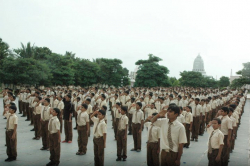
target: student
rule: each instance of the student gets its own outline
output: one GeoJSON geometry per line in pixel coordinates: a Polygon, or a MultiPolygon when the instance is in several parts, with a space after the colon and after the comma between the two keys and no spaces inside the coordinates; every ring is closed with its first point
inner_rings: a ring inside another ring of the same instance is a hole
{"type": "Polygon", "coordinates": [[[62,101],[62,97],[60,94],[58,97],[58,102],[56,107],[54,108],[58,108],[60,111],[60,113],[58,117],[60,124],[60,131],[62,134],[62,130],[63,122],[62,118],[64,107],[64,102],[62,101]]]}
{"type": "Polygon", "coordinates": [[[135,105],[136,106],[136,110],[130,110],[130,114],[131,113],[133,114],[132,121],[132,131],[134,143],[134,148],[131,149],[131,151],[135,151],[140,152],[141,150],[141,136],[142,128],[144,121],[144,115],[141,109],[142,108],[142,104],[141,102],[137,102],[136,105],[134,103],[133,106],[135,105]]]}
{"type": "Polygon", "coordinates": [[[72,139],[73,135],[72,130],[72,118],[74,107],[72,103],[71,102],[71,95],[67,94],[65,97],[64,104],[63,117],[64,121],[64,125],[65,139],[65,140],[61,142],[64,143],[72,143],[72,139]]]}
{"type": "Polygon", "coordinates": [[[87,151],[88,138],[89,126],[89,116],[87,112],[88,106],[87,104],[82,104],[80,109],[78,110],[77,114],[77,122],[78,140],[78,148],[79,148],[77,153],[75,154],[78,155],[85,155],[87,151]]]}
{"type": "Polygon", "coordinates": [[[50,154],[50,159],[51,161],[45,166],[58,166],[60,162],[60,156],[61,146],[60,144],[61,140],[60,127],[60,123],[58,117],[59,113],[60,115],[60,110],[57,108],[52,109],[52,108],[50,109],[52,116],[53,117],[49,120],[48,129],[50,135],[49,136],[50,154]]]}
{"type": "Polygon", "coordinates": [[[169,106],[167,109],[165,108],[160,112],[152,119],[152,123],[155,125],[160,127],[161,131],[160,146],[162,150],[161,153],[161,165],[169,165],[171,166],[176,165],[180,165],[181,158],[183,151],[183,145],[187,142],[185,130],[184,126],[180,123],[177,119],[180,113],[180,109],[176,106],[169,106]],[[165,117],[166,113],[167,114],[167,118],[163,118],[159,119],[161,117],[165,117]]]}
{"type": "Polygon", "coordinates": [[[7,110],[4,111],[4,115],[7,119],[6,130],[6,140],[7,150],[6,150],[8,157],[5,161],[8,162],[12,162],[10,161],[16,160],[17,154],[17,134],[16,129],[17,131],[18,118],[15,113],[17,109],[15,105],[10,105],[8,111],[9,111],[7,114],[7,110]]]}
{"type": "Polygon", "coordinates": [[[237,125],[236,120],[232,115],[234,111],[235,110],[231,107],[229,107],[229,114],[228,115],[232,121],[233,131],[232,129],[231,140],[231,146],[230,150],[231,154],[234,148],[235,142],[235,138],[237,130],[237,125]]]}
{"type": "Polygon", "coordinates": [[[49,138],[48,125],[50,118],[50,109],[49,105],[50,103],[50,99],[48,98],[44,99],[46,100],[42,100],[40,101],[44,103],[44,105],[41,109],[41,131],[42,141],[43,147],[39,150],[45,150],[49,151],[49,138]]]}
{"type": "Polygon", "coordinates": [[[38,101],[42,100],[41,97],[37,97],[33,100],[35,101],[31,104],[34,106],[33,118],[34,116],[34,125],[35,137],[32,139],[37,140],[41,139],[40,138],[41,132],[41,107],[42,107],[40,102],[38,101]]]}
{"type": "Polygon", "coordinates": [[[191,141],[194,141],[194,138],[197,143],[198,141],[198,136],[199,132],[200,124],[202,117],[202,110],[201,110],[202,108],[200,104],[199,105],[200,100],[199,98],[195,98],[194,104],[193,102],[190,106],[192,107],[193,121],[192,130],[192,134],[191,138],[192,137],[191,141]]]}
{"type": "Polygon", "coordinates": [[[180,113],[178,117],[177,118],[178,121],[184,125],[185,128],[185,122],[186,124],[185,119],[186,118],[182,115],[183,109],[183,108],[178,106],[180,110],[180,113]]]}
{"type": "Polygon", "coordinates": [[[132,135],[132,119],[133,115],[131,111],[132,110],[136,109],[135,108],[135,103],[134,105],[135,99],[133,96],[131,99],[131,104],[129,108],[128,109],[128,116],[129,120],[128,129],[129,132],[128,135],[132,135]]]}
{"type": "Polygon", "coordinates": [[[221,120],[218,118],[214,118],[209,124],[207,127],[207,132],[210,134],[208,142],[208,158],[209,162],[208,165],[211,166],[220,166],[221,164],[221,156],[224,143],[223,140],[224,139],[224,135],[219,129],[221,125],[221,120]],[[210,127],[212,124],[212,128],[210,127]]]}
{"type": "Polygon", "coordinates": [[[184,147],[189,148],[190,142],[190,132],[192,131],[193,117],[192,112],[191,114],[192,108],[190,106],[186,106],[185,120],[186,124],[185,126],[186,132],[187,142],[184,146],[184,147]]]}
{"type": "Polygon", "coordinates": [[[116,136],[117,144],[117,157],[116,161],[121,161],[122,158],[124,162],[125,160],[126,162],[127,154],[127,137],[128,121],[128,117],[126,115],[127,111],[127,107],[123,106],[120,108],[118,108],[119,112],[121,115],[118,121],[117,132],[116,136]]]}
{"type": "Polygon", "coordinates": [[[90,137],[90,134],[91,130],[90,132],[91,127],[90,129],[91,122],[94,123],[90,120],[90,116],[93,114],[92,105],[89,103],[91,103],[91,99],[89,98],[88,97],[85,101],[85,104],[87,104],[88,108],[86,112],[88,113],[90,122],[89,123],[88,133],[88,137],[90,137]]]}
{"type": "Polygon", "coordinates": [[[148,134],[147,151],[147,165],[150,166],[157,166],[159,165],[159,161],[160,143],[160,127],[156,126],[153,124],[152,124],[150,120],[159,113],[153,113],[151,117],[150,115],[145,121],[145,125],[148,129],[148,134]]]}
{"type": "Polygon", "coordinates": [[[98,110],[100,111],[96,111],[91,115],[91,119],[94,123],[93,135],[94,135],[93,139],[94,149],[94,156],[95,166],[103,166],[104,164],[104,148],[106,148],[106,138],[107,128],[106,124],[104,120],[106,113],[104,110],[98,110]],[[97,115],[97,118],[94,116],[97,115]]]}
{"type": "Polygon", "coordinates": [[[119,114],[120,111],[119,111],[121,107],[121,103],[119,101],[117,104],[116,102],[116,107],[113,108],[114,116],[113,124],[114,130],[114,136],[116,141],[117,136],[117,132],[119,120],[121,116],[120,112],[119,114]]]}

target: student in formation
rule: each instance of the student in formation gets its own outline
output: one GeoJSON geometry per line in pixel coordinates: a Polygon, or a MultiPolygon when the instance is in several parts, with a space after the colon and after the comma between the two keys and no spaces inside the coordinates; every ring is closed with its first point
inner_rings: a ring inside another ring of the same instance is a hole
{"type": "Polygon", "coordinates": [[[58,102],[55,108],[58,108],[60,110],[59,119],[58,117],[60,124],[60,132],[62,133],[63,119],[63,115],[62,117],[64,108],[64,102],[62,101],[62,97],[60,94],[58,97],[58,102]]]}
{"type": "Polygon", "coordinates": [[[126,106],[122,106],[122,107],[118,109],[121,115],[118,121],[117,134],[116,138],[117,140],[117,157],[116,161],[121,161],[122,158],[124,162],[125,160],[126,162],[127,154],[127,137],[128,121],[128,117],[126,116],[127,112],[127,108],[126,106]]]}
{"type": "Polygon", "coordinates": [[[144,120],[144,115],[142,109],[141,111],[142,105],[142,103],[141,102],[137,102],[136,105],[134,103],[133,106],[135,105],[136,107],[136,109],[130,110],[130,114],[131,113],[133,114],[132,121],[132,131],[134,143],[134,148],[131,149],[131,151],[135,151],[140,152],[141,150],[141,134],[143,126],[144,120]]]}
{"type": "Polygon", "coordinates": [[[4,114],[4,115],[7,119],[6,130],[6,142],[7,150],[6,150],[8,157],[5,161],[8,162],[12,162],[10,161],[16,160],[17,154],[17,130],[18,118],[15,113],[17,109],[15,105],[10,105],[7,113],[7,109],[5,109],[4,114]]]}
{"type": "Polygon", "coordinates": [[[186,106],[185,120],[186,124],[185,126],[186,132],[187,142],[184,146],[184,147],[189,148],[190,142],[190,132],[192,131],[193,117],[192,112],[191,114],[192,108],[190,106],[186,106]]]}
{"type": "Polygon", "coordinates": [[[104,164],[104,148],[106,148],[106,139],[107,127],[104,119],[106,114],[107,113],[103,110],[98,110],[100,111],[96,111],[91,115],[91,119],[94,123],[93,133],[94,137],[93,136],[94,152],[94,156],[95,166],[103,166],[104,164]],[[97,117],[94,116],[97,115],[97,117]]]}
{"type": "Polygon", "coordinates": [[[88,137],[90,137],[90,134],[91,130],[90,132],[91,127],[90,129],[91,122],[90,117],[92,114],[93,113],[92,106],[90,103],[91,103],[91,99],[89,98],[88,97],[85,101],[85,103],[88,107],[86,112],[88,113],[89,119],[89,124],[88,133],[88,137]]]}
{"type": "Polygon", "coordinates": [[[34,125],[35,137],[32,139],[36,140],[39,140],[41,135],[41,108],[42,106],[40,102],[38,102],[42,100],[42,98],[38,96],[38,97],[35,98],[33,103],[34,109],[33,115],[34,117],[34,125]]]}
{"type": "Polygon", "coordinates": [[[117,102],[115,107],[113,108],[114,116],[113,124],[114,130],[114,135],[116,141],[117,135],[117,130],[119,121],[120,115],[119,111],[121,107],[121,103],[119,102],[117,102]]]}
{"type": "Polygon", "coordinates": [[[44,99],[46,100],[42,100],[39,102],[43,102],[44,106],[41,109],[41,131],[42,141],[43,147],[39,150],[45,150],[49,151],[49,136],[48,125],[50,118],[50,109],[49,105],[50,103],[50,99],[48,98],[44,99]]]}
{"type": "Polygon", "coordinates": [[[152,118],[158,114],[159,113],[153,113],[152,115],[148,117],[145,121],[145,125],[148,129],[148,134],[147,151],[147,165],[150,166],[159,166],[159,162],[160,144],[160,127],[156,126],[155,125],[151,123],[152,118]]]}
{"type": "Polygon", "coordinates": [[[45,166],[58,166],[60,162],[60,158],[61,144],[60,146],[61,140],[60,127],[60,123],[58,117],[59,113],[60,115],[60,110],[57,108],[52,109],[51,107],[50,111],[52,115],[52,118],[49,120],[48,129],[50,135],[49,136],[50,154],[50,162],[45,166]]]}
{"type": "Polygon", "coordinates": [[[77,112],[77,122],[78,140],[78,148],[79,148],[77,153],[75,154],[78,155],[85,155],[87,151],[88,138],[89,126],[89,116],[87,112],[88,106],[87,104],[82,104],[80,108],[77,112]]]}
{"type": "Polygon", "coordinates": [[[72,143],[73,134],[72,131],[72,118],[74,110],[74,106],[71,102],[71,94],[70,96],[69,94],[65,96],[64,105],[63,115],[64,123],[65,140],[61,142],[64,143],[72,143]]]}
{"type": "Polygon", "coordinates": [[[210,134],[208,142],[208,152],[207,156],[209,161],[208,166],[221,166],[221,156],[224,143],[223,141],[224,139],[224,135],[219,129],[221,125],[221,120],[218,118],[214,118],[209,124],[207,127],[207,132],[210,134]],[[210,127],[211,126],[213,127],[210,127]]]}
{"type": "Polygon", "coordinates": [[[152,122],[155,126],[159,126],[161,130],[160,146],[162,150],[161,153],[161,165],[167,165],[171,166],[180,165],[181,158],[183,151],[183,145],[187,142],[185,130],[184,126],[180,123],[177,119],[180,113],[180,111],[179,107],[175,106],[169,106],[168,108],[164,107],[162,111],[157,114],[152,120],[152,122]],[[167,117],[166,119],[165,117],[167,113],[167,117]],[[163,116],[164,118],[159,118],[163,116]]]}
{"type": "Polygon", "coordinates": [[[190,106],[192,107],[193,121],[192,130],[192,134],[191,138],[192,137],[191,141],[194,141],[194,139],[197,143],[198,141],[198,136],[199,132],[200,124],[202,117],[202,110],[201,110],[202,108],[200,104],[199,105],[200,100],[199,98],[195,98],[195,100],[190,106]]]}

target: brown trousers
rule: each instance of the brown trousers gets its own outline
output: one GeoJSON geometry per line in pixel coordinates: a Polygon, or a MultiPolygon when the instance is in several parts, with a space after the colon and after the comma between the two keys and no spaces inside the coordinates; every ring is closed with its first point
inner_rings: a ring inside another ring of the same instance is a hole
{"type": "Polygon", "coordinates": [[[227,143],[228,135],[224,135],[224,141],[223,139],[224,144],[221,156],[222,164],[222,166],[227,166],[228,165],[229,155],[230,147],[228,147],[227,143]]]}
{"type": "Polygon", "coordinates": [[[194,139],[198,139],[199,130],[200,126],[200,116],[196,117],[193,117],[192,133],[192,138],[194,139]]]}
{"type": "Polygon", "coordinates": [[[88,138],[87,129],[87,125],[83,126],[77,126],[78,136],[78,148],[79,148],[78,152],[81,152],[86,153],[87,151],[88,138]]]}
{"type": "Polygon", "coordinates": [[[189,146],[190,144],[190,132],[189,127],[190,129],[190,124],[188,124],[186,123],[185,127],[186,131],[187,143],[184,145],[189,146]]]}
{"type": "Polygon", "coordinates": [[[75,119],[76,127],[78,126],[77,121],[77,113],[78,112],[74,111],[74,115],[75,119]]]}
{"type": "Polygon", "coordinates": [[[126,160],[127,156],[127,139],[124,139],[124,137],[127,133],[126,132],[128,131],[124,130],[118,130],[117,133],[117,138],[116,136],[117,142],[117,157],[120,158],[125,158],[126,160]]]}
{"type": "Polygon", "coordinates": [[[22,102],[21,107],[22,105],[22,110],[23,116],[26,116],[25,107],[25,102],[22,102]]]}
{"type": "Polygon", "coordinates": [[[119,118],[116,118],[114,122],[113,120],[114,133],[114,136],[116,139],[118,127],[119,122],[119,118]]]}
{"type": "Polygon", "coordinates": [[[216,149],[211,151],[213,152],[210,154],[209,152],[207,155],[209,161],[208,166],[221,166],[221,161],[217,162],[215,161],[217,160],[215,160],[218,154],[219,150],[220,149],[216,149]]]}
{"type": "Polygon", "coordinates": [[[62,128],[63,124],[62,115],[60,114],[58,118],[60,123],[60,133],[62,133],[62,128]]]}
{"type": "Polygon", "coordinates": [[[61,148],[60,144],[59,135],[58,133],[52,133],[54,134],[50,134],[49,137],[50,157],[51,162],[56,163],[54,164],[59,164],[60,162],[60,154],[61,148]]]}
{"type": "Polygon", "coordinates": [[[31,107],[27,106],[29,107],[25,110],[27,110],[26,115],[27,113],[27,119],[30,120],[31,118],[31,107]]]}
{"type": "Polygon", "coordinates": [[[21,102],[23,102],[19,100],[18,103],[19,114],[20,113],[22,113],[21,102]]]}
{"type": "Polygon", "coordinates": [[[111,111],[112,119],[113,122],[112,125],[114,128],[114,111],[111,111]]]}
{"type": "Polygon", "coordinates": [[[172,151],[168,152],[167,152],[164,150],[162,150],[161,153],[161,165],[164,166],[176,166],[175,162],[177,158],[177,154],[179,153],[175,152],[172,151]]]}
{"type": "Polygon", "coordinates": [[[216,109],[212,109],[211,121],[214,117],[215,119],[216,113],[217,115],[217,110],[216,109]]]}
{"type": "Polygon", "coordinates": [[[34,114],[34,124],[35,136],[36,138],[40,138],[41,136],[41,122],[42,124],[41,120],[40,122],[41,116],[40,114],[36,114],[35,116],[34,114]]]}
{"type": "Polygon", "coordinates": [[[15,138],[13,141],[12,137],[14,130],[10,130],[12,131],[6,131],[6,142],[7,150],[6,150],[8,157],[17,157],[17,133],[15,138]]]}
{"type": "Polygon", "coordinates": [[[157,153],[158,149],[158,143],[154,143],[148,142],[147,145],[147,165],[150,166],[159,166],[159,153],[157,153]]]}
{"type": "Polygon", "coordinates": [[[95,166],[103,166],[104,164],[104,141],[103,137],[99,137],[101,138],[95,138],[93,139],[94,147],[94,156],[95,166]]]}
{"type": "Polygon", "coordinates": [[[23,115],[26,116],[28,112],[29,108],[29,103],[24,102],[24,106],[23,115]]]}
{"type": "Polygon", "coordinates": [[[205,134],[204,133],[205,127],[205,116],[202,116],[200,124],[199,133],[201,135],[205,134]]]}
{"type": "MultiPolygon", "coordinates": [[[[89,116],[89,122],[90,126],[94,124],[90,117],[91,117],[92,113],[90,113],[89,116]]],[[[89,134],[90,134],[90,133],[89,132],[89,134]]]]}
{"type": "Polygon", "coordinates": [[[129,133],[132,133],[132,117],[133,115],[132,114],[128,114],[129,122],[128,123],[128,127],[129,133]]]}
{"type": "Polygon", "coordinates": [[[207,112],[206,124],[207,126],[212,119],[211,118],[212,112],[208,111],[210,112],[207,112]]]}
{"type": "Polygon", "coordinates": [[[64,120],[64,127],[65,135],[65,139],[68,143],[68,141],[72,141],[73,134],[72,131],[72,120],[70,123],[69,120],[64,120]]]}
{"type": "Polygon", "coordinates": [[[41,131],[42,143],[44,148],[49,148],[49,136],[48,125],[49,121],[42,121],[41,124],[41,131]]]}
{"type": "Polygon", "coordinates": [[[134,148],[135,150],[140,149],[141,149],[141,133],[139,133],[140,127],[141,129],[141,124],[136,124],[132,123],[132,129],[134,144],[134,148]]]}
{"type": "Polygon", "coordinates": [[[33,118],[33,114],[34,108],[32,107],[30,107],[30,116],[31,124],[34,124],[33,118]]]}

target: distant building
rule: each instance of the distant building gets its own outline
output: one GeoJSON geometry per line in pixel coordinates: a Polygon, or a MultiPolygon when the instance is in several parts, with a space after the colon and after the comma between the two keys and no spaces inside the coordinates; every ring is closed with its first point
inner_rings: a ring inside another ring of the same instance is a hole
{"type": "Polygon", "coordinates": [[[232,74],[232,70],[231,68],[230,80],[230,84],[231,84],[233,80],[238,79],[241,77],[239,76],[233,76],[232,74]]]}
{"type": "Polygon", "coordinates": [[[191,71],[200,72],[204,77],[206,74],[206,73],[204,69],[204,63],[202,57],[201,58],[200,53],[195,59],[193,65],[193,70],[191,71]]]}
{"type": "Polygon", "coordinates": [[[133,87],[135,82],[136,77],[139,66],[136,66],[135,70],[130,72],[129,79],[130,77],[130,86],[133,87]]]}

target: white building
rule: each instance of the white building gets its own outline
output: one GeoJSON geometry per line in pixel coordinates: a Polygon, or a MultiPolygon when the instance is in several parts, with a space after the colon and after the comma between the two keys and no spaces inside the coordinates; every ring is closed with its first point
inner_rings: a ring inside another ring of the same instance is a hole
{"type": "Polygon", "coordinates": [[[202,57],[201,58],[200,53],[195,59],[193,65],[193,70],[191,71],[199,72],[203,75],[204,75],[205,77],[206,73],[204,69],[204,63],[202,57]]]}
{"type": "Polygon", "coordinates": [[[130,86],[133,87],[135,82],[136,77],[139,66],[136,66],[135,70],[130,72],[129,79],[130,77],[130,86]]]}

